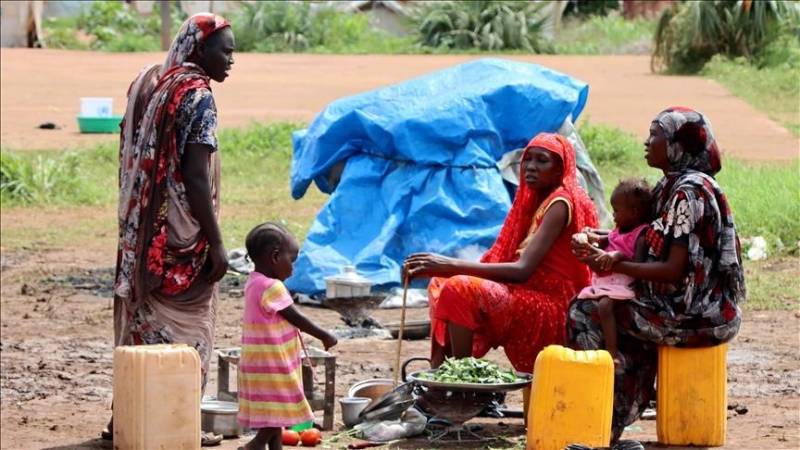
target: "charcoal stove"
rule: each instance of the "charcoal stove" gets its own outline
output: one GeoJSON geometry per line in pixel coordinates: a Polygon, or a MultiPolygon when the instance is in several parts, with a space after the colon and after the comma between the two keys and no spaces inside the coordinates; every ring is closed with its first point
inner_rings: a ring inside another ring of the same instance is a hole
{"type": "Polygon", "coordinates": [[[405,368],[409,362],[426,358],[410,358],[403,366],[403,378],[414,384],[415,393],[417,406],[428,414],[445,421],[439,426],[435,420],[429,420],[430,442],[480,442],[493,439],[482,435],[465,423],[474,418],[494,402],[500,399],[505,393],[523,388],[529,385],[531,381],[530,375],[520,376],[517,382],[488,384],[472,383],[452,383],[440,382],[427,378],[434,370],[417,371],[405,377],[405,368]]]}

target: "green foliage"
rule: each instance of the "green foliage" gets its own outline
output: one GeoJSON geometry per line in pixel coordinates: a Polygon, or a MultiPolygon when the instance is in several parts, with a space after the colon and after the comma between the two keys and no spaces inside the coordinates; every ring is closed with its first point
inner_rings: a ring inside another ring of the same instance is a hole
{"type": "Polygon", "coordinates": [[[719,82],[737,96],[742,98],[759,110],[766,112],[770,118],[783,125],[796,136],[800,138],[800,71],[800,56],[800,46],[795,39],[794,46],[788,45],[781,46],[780,51],[795,52],[793,56],[786,59],[774,66],[765,66],[761,68],[749,63],[743,58],[732,59],[718,55],[705,65],[701,73],[719,82]]]}
{"type": "MultiPolygon", "coordinates": [[[[149,16],[143,16],[134,11],[122,1],[94,1],[75,18],[66,18],[50,19],[44,22],[45,36],[45,46],[52,48],[75,49],[89,49],[116,52],[151,51],[160,50],[160,14],[157,3],[149,16]]],[[[173,32],[185,20],[186,14],[182,13],[175,2],[171,13],[173,32]]]]}
{"type": "Polygon", "coordinates": [[[678,4],[674,7],[664,10],[658,22],[655,35],[656,46],[653,53],[651,64],[653,70],[664,70],[675,73],[693,73],[698,71],[715,55],[720,54],[732,57],[744,57],[750,60],[755,60],[757,55],[779,36],[783,29],[797,30],[798,11],[794,3],[771,0],[753,1],[712,0],[714,1],[691,1],[678,4]]]}
{"type": "Polygon", "coordinates": [[[68,153],[55,157],[47,157],[40,155],[25,158],[2,151],[0,155],[0,197],[5,205],[9,201],[27,204],[38,203],[52,203],[59,195],[72,195],[80,193],[81,187],[78,178],[78,157],[73,153],[68,153]]]}
{"type": "Polygon", "coordinates": [[[617,0],[575,0],[570,2],[564,11],[564,15],[572,15],[582,17],[603,16],[620,9],[620,2],[617,0]]]}
{"type": "Polygon", "coordinates": [[[542,36],[544,17],[539,13],[543,5],[531,2],[497,1],[444,1],[426,3],[412,16],[420,44],[424,47],[444,49],[477,49],[486,51],[517,50],[538,53],[550,53],[549,45],[542,36]]]}
{"type": "Polygon", "coordinates": [[[596,15],[583,20],[570,20],[565,22],[555,38],[555,54],[649,54],[652,50],[652,44],[655,22],[651,20],[640,18],[632,20],[626,20],[618,14],[614,13],[604,16],[596,15]]]}
{"type": "Polygon", "coordinates": [[[254,3],[243,3],[241,8],[233,15],[232,24],[237,42],[237,48],[241,51],[274,52],[361,53],[375,53],[402,52],[411,48],[411,39],[394,37],[372,28],[366,15],[341,12],[328,7],[312,8],[310,3],[270,2],[256,2],[254,3]]]}
{"type": "Polygon", "coordinates": [[[498,365],[488,360],[471,357],[464,358],[446,358],[439,368],[433,372],[429,373],[423,373],[421,377],[434,381],[448,383],[468,383],[495,384],[512,383],[519,380],[512,370],[499,367],[498,365]]]}
{"type": "Polygon", "coordinates": [[[43,46],[46,48],[61,49],[84,50],[89,48],[88,43],[81,40],[78,36],[76,18],[49,18],[43,24],[44,31],[43,36],[43,46]]]}

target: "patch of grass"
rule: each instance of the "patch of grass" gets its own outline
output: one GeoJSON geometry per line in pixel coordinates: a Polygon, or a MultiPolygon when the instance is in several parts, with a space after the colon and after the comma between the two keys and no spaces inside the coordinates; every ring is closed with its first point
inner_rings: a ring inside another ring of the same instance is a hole
{"type": "MultiPolygon", "coordinates": [[[[267,220],[282,221],[300,240],[304,239],[313,218],[327,196],[311,188],[303,199],[296,201],[291,198],[288,177],[291,160],[291,132],[304,124],[279,122],[268,124],[254,124],[244,129],[223,130],[219,133],[220,151],[222,162],[221,208],[223,232],[228,248],[242,247],[247,232],[256,224],[267,220]]],[[[4,212],[30,207],[45,207],[51,214],[62,215],[64,211],[79,206],[114,206],[117,200],[118,148],[115,143],[105,143],[90,149],[65,153],[56,151],[31,151],[19,152],[3,149],[1,161],[0,194],[4,212]]],[[[62,230],[17,228],[3,225],[3,241],[5,245],[24,245],[26,241],[37,240],[53,243],[66,233],[62,230]]]]}
{"type": "Polygon", "coordinates": [[[796,282],[800,274],[800,261],[795,257],[778,257],[759,262],[746,261],[744,265],[748,292],[744,308],[750,310],[797,310],[800,306],[800,283],[796,282]]]}
{"type": "Polygon", "coordinates": [[[751,64],[742,58],[732,59],[721,56],[717,56],[705,65],[702,74],[719,82],[735,95],[742,98],[756,108],[767,113],[770,118],[783,125],[796,136],[800,137],[800,62],[796,66],[788,65],[767,66],[760,68],[751,64]]]}
{"type": "Polygon", "coordinates": [[[626,20],[617,13],[612,13],[605,16],[594,15],[584,20],[574,19],[565,21],[554,40],[555,54],[649,54],[653,47],[653,38],[656,22],[652,20],[641,18],[626,20]]]}

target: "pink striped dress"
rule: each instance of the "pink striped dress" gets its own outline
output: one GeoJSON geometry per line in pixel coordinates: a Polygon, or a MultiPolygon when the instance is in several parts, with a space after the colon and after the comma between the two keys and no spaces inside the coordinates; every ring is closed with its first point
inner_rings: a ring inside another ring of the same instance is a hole
{"type": "Polygon", "coordinates": [[[243,427],[254,429],[277,427],[286,427],[314,419],[313,413],[303,394],[300,346],[298,329],[277,313],[293,304],[289,293],[281,281],[269,278],[257,272],[251,272],[244,289],[245,304],[242,325],[242,348],[238,374],[239,422],[243,427]]]}

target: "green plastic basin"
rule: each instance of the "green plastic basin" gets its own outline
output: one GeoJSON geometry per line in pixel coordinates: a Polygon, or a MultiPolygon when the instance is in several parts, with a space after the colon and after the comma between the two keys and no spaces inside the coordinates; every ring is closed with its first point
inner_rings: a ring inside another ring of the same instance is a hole
{"type": "Polygon", "coordinates": [[[104,117],[91,117],[79,116],[77,117],[79,128],[81,133],[118,133],[120,130],[119,126],[123,116],[117,115],[118,116],[104,117]]]}

